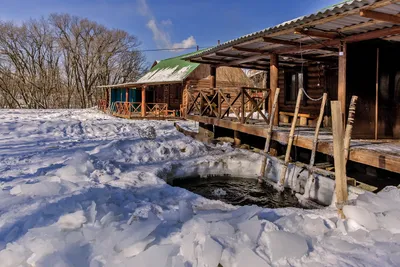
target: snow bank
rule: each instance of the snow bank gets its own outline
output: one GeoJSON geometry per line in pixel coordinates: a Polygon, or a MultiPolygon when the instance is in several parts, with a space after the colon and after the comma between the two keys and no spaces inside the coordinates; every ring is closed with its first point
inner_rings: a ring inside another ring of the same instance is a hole
{"type": "MultiPolygon", "coordinates": [[[[163,179],[194,174],[226,174],[256,176],[259,170],[260,156],[251,152],[234,149],[227,145],[207,146],[175,131],[172,121],[132,121],[114,118],[93,110],[64,110],[50,111],[0,110],[0,252],[1,266],[88,266],[92,267],[117,266],[201,266],[216,267],[220,264],[225,267],[258,266],[400,266],[400,194],[397,188],[389,187],[377,194],[366,193],[358,196],[354,205],[344,207],[347,219],[338,219],[335,209],[305,210],[292,208],[271,209],[254,206],[235,207],[218,201],[208,200],[185,190],[167,185],[163,179]],[[138,130],[153,126],[157,134],[154,140],[141,138],[138,130]]],[[[327,200],[330,185],[321,184],[321,190],[312,192],[327,200]]],[[[278,170],[269,168],[271,177],[278,170]]],[[[291,174],[298,174],[295,168],[289,170],[291,174]]]]}

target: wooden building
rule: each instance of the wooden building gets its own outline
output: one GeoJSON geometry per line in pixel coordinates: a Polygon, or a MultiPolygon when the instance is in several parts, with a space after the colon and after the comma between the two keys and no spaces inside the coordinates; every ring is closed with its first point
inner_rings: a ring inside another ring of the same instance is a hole
{"type": "MultiPolygon", "coordinates": [[[[284,119],[294,111],[297,94],[302,87],[304,94],[299,112],[306,117],[310,126],[319,112],[323,93],[328,93],[329,100],[340,100],[343,119],[346,117],[351,97],[356,94],[358,98],[356,115],[352,138],[361,140],[352,143],[349,160],[400,174],[400,64],[400,0],[350,0],[328,7],[313,14],[303,16],[257,32],[246,35],[184,58],[191,62],[207,64],[217,69],[224,66],[267,71],[266,86],[270,96],[274,96],[276,89],[280,88],[278,107],[279,112],[275,113],[274,123],[283,125],[284,119]]],[[[204,108],[197,113],[196,109],[200,104],[189,103],[187,118],[238,132],[261,137],[267,137],[267,128],[259,122],[251,120],[251,115],[245,114],[234,114],[218,106],[216,112],[204,112],[204,108]],[[230,113],[235,116],[225,116],[230,113]]],[[[303,148],[312,149],[311,130],[304,129],[297,132],[294,145],[303,148]]],[[[324,130],[326,138],[319,142],[317,150],[325,154],[332,155],[332,142],[329,138],[329,127],[324,130]]],[[[256,99],[251,96],[249,89],[238,88],[239,101],[243,106],[245,102],[256,103],[256,99]]],[[[279,126],[272,138],[282,144],[287,143],[288,131],[279,126]]],[[[330,106],[328,100],[325,112],[327,117],[325,126],[329,126],[330,106]]],[[[269,113],[272,107],[273,97],[268,97],[267,102],[269,113]]],[[[217,93],[222,95],[223,102],[230,102],[224,98],[224,92],[218,89],[217,93]]],[[[209,104],[205,109],[212,109],[209,104]]]]}
{"type": "Polygon", "coordinates": [[[358,1],[345,1],[312,14],[295,19],[227,42],[197,54],[185,58],[193,62],[203,63],[218,67],[227,66],[269,71],[266,88],[270,88],[272,93],[278,86],[281,90],[278,109],[282,112],[293,112],[298,89],[303,87],[308,97],[304,97],[300,112],[313,116],[319,112],[319,104],[317,100],[326,91],[330,100],[341,100],[343,111],[347,109],[352,95],[359,95],[358,110],[354,128],[354,137],[365,138],[400,138],[400,67],[398,63],[400,58],[400,30],[399,1],[387,0],[360,0],[358,1]]]}
{"type": "Polygon", "coordinates": [[[239,86],[249,86],[251,82],[240,68],[222,67],[217,70],[209,65],[186,61],[181,58],[193,55],[202,51],[200,51],[154,62],[151,68],[145,75],[135,82],[121,84],[101,86],[100,87],[108,90],[106,94],[106,99],[102,100],[103,109],[111,109],[114,115],[126,117],[143,117],[141,105],[144,100],[146,107],[146,117],[155,117],[171,115],[175,116],[179,113],[182,105],[185,100],[184,90],[190,88],[210,88],[216,81],[216,86],[230,87],[239,86]],[[218,77],[215,81],[216,75],[218,77]]]}

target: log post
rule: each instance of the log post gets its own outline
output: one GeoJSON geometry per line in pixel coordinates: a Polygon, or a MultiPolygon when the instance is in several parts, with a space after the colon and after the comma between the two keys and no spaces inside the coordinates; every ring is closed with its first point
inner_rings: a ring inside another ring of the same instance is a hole
{"type": "Polygon", "coordinates": [[[352,97],[349,108],[348,118],[346,127],[345,131],[344,142],[344,146],[345,162],[347,162],[349,156],[350,144],[352,131],[355,117],[356,106],[358,98],[358,96],[352,96],[352,97]]]}
{"type": "Polygon", "coordinates": [[[241,103],[240,110],[241,108],[241,113],[238,114],[242,115],[240,117],[240,121],[243,125],[245,122],[245,97],[244,90],[245,90],[242,86],[240,89],[241,99],[241,103]]]}
{"type": "Polygon", "coordinates": [[[240,146],[241,144],[241,136],[239,131],[234,130],[234,145],[236,146],[240,146]]]}
{"type": "Polygon", "coordinates": [[[282,190],[283,192],[285,182],[285,178],[290,158],[291,150],[294,138],[294,134],[298,116],[299,111],[302,98],[303,94],[303,90],[299,90],[297,97],[295,109],[293,119],[291,126],[291,130],[290,130],[288,143],[286,151],[284,164],[282,167],[278,184],[278,189],[282,190]]]}
{"type": "Polygon", "coordinates": [[[141,102],[141,117],[145,117],[146,115],[146,87],[144,86],[142,86],[141,91],[142,89],[141,94],[142,97],[141,102]]]}
{"type": "MultiPolygon", "coordinates": [[[[278,87],[279,70],[278,63],[278,55],[273,53],[270,56],[270,88],[271,92],[270,95],[275,95],[276,90],[278,87]]],[[[274,125],[278,125],[279,123],[279,105],[277,102],[276,108],[276,112],[274,116],[274,125]]],[[[268,112],[270,115],[272,111],[273,102],[273,99],[269,97],[268,112]]]]}
{"type": "Polygon", "coordinates": [[[375,134],[374,136],[376,141],[378,138],[378,120],[379,94],[379,51],[380,53],[379,48],[377,48],[376,65],[376,91],[375,98],[376,96],[375,103],[375,134]]]}
{"type": "Polygon", "coordinates": [[[269,123],[268,127],[267,136],[264,149],[264,156],[262,160],[261,171],[260,177],[263,178],[265,175],[265,171],[267,159],[266,155],[269,151],[271,140],[272,139],[273,121],[274,115],[276,111],[276,107],[278,102],[280,90],[278,87],[275,93],[273,101],[272,110],[270,114],[269,115],[269,123]]]}
{"type": "Polygon", "coordinates": [[[343,209],[348,197],[347,186],[346,167],[344,149],[344,138],[342,114],[341,107],[342,103],[338,101],[331,101],[332,119],[333,143],[334,156],[335,174],[335,187],[336,201],[336,205],[338,209],[338,215],[342,218],[344,218],[343,209]]]}
{"type": "Polygon", "coordinates": [[[125,102],[129,102],[129,88],[126,88],[125,97],[125,99],[126,97],[125,102]]]}
{"type": "MultiPolygon", "coordinates": [[[[339,47],[339,59],[338,80],[338,100],[340,103],[342,112],[345,112],[346,108],[346,82],[347,62],[347,46],[346,42],[341,41],[339,47]]],[[[346,115],[342,114],[342,118],[344,121],[345,116],[346,115]]]]}
{"type": "Polygon", "coordinates": [[[211,66],[210,69],[210,87],[212,88],[216,88],[216,68],[215,66],[211,66]]]}
{"type": "Polygon", "coordinates": [[[314,166],[317,147],[318,143],[318,139],[320,128],[324,115],[324,111],[326,103],[327,97],[327,93],[324,93],[323,96],[321,104],[320,111],[315,130],[314,136],[311,153],[311,156],[309,164],[309,175],[306,183],[304,195],[305,198],[308,199],[310,195],[311,185],[313,184],[314,180],[314,176],[312,171],[311,171],[313,166],[314,166]]]}
{"type": "MultiPolygon", "coordinates": [[[[214,97],[217,92],[216,89],[216,74],[217,70],[216,66],[210,66],[210,84],[212,89],[211,94],[211,99],[213,99],[212,104],[216,104],[215,105],[217,110],[219,109],[217,101],[216,97],[215,99],[214,97]]],[[[214,116],[213,109],[213,105],[210,108],[210,116],[214,116]]]]}
{"type": "Polygon", "coordinates": [[[221,119],[222,113],[222,104],[221,106],[222,98],[221,93],[219,89],[217,89],[216,92],[218,94],[217,99],[218,103],[217,101],[218,108],[217,106],[218,110],[217,108],[218,114],[218,119],[221,119]]]}

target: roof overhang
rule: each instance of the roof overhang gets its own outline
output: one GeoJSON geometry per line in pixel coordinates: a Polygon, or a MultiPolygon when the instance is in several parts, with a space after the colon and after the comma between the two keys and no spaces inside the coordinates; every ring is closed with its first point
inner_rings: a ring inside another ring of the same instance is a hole
{"type": "Polygon", "coordinates": [[[184,58],[192,62],[209,64],[217,66],[225,66],[265,70],[269,68],[270,54],[280,54],[279,64],[283,66],[294,66],[311,62],[337,62],[338,49],[342,41],[348,43],[380,38],[391,41],[400,41],[400,0],[354,0],[341,3],[313,14],[295,19],[227,42],[194,55],[184,58]]]}
{"type": "Polygon", "coordinates": [[[164,85],[171,84],[179,84],[184,82],[182,80],[178,80],[176,81],[167,81],[149,82],[145,83],[141,82],[141,83],[134,82],[130,83],[125,83],[110,85],[105,85],[97,86],[97,88],[133,88],[147,86],[157,85],[161,85],[166,84],[164,85]]]}

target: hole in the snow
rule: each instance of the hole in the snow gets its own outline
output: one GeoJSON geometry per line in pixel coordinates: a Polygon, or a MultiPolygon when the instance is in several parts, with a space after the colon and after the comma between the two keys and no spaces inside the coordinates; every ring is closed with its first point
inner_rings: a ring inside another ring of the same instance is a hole
{"type": "Polygon", "coordinates": [[[237,205],[256,205],[267,208],[274,208],[293,207],[304,208],[300,204],[295,196],[288,190],[286,190],[282,193],[278,192],[270,185],[263,183],[259,183],[257,179],[243,178],[224,176],[214,176],[206,178],[194,177],[176,179],[171,182],[171,185],[183,188],[200,195],[209,199],[220,200],[226,203],[237,205]]]}

